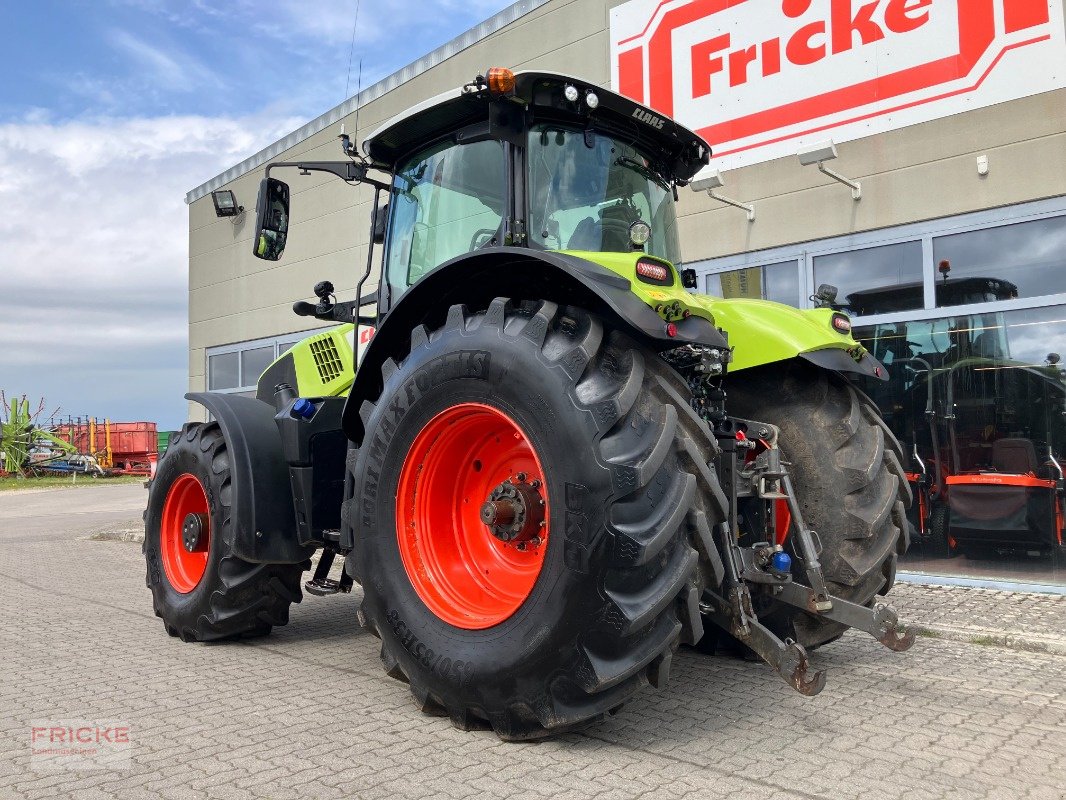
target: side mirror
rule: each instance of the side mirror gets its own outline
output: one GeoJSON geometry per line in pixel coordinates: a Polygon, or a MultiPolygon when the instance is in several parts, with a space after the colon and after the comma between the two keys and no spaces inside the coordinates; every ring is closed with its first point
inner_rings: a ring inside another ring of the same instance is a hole
{"type": "Polygon", "coordinates": [[[838,288],[830,284],[820,284],[815,293],[811,298],[814,302],[816,308],[834,308],[837,302],[838,288]]]}
{"type": "Polygon", "coordinates": [[[684,288],[691,289],[696,289],[698,284],[696,271],[691,268],[686,268],[681,270],[681,282],[684,288]]]}
{"type": "Polygon", "coordinates": [[[374,244],[382,244],[385,239],[388,218],[389,206],[388,200],[380,206],[376,208],[372,223],[372,240],[374,244]]]}
{"type": "Polygon", "coordinates": [[[289,219],[289,186],[282,181],[272,178],[264,178],[260,185],[257,203],[257,217],[255,235],[253,241],[253,254],[260,259],[275,261],[280,259],[285,249],[289,219]]]}

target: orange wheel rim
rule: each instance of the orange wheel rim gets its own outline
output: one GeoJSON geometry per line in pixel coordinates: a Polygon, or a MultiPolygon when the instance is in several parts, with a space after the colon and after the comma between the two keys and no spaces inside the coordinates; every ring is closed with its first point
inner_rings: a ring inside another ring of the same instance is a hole
{"type": "Polygon", "coordinates": [[[440,619],[456,627],[469,630],[486,629],[511,617],[529,596],[542,569],[549,536],[549,508],[544,469],[527,435],[511,417],[494,407],[479,403],[461,403],[434,416],[413,441],[401,471],[397,493],[396,518],[399,550],[408,578],[421,600],[440,619]]]}
{"type": "Polygon", "coordinates": [[[207,497],[201,482],[191,474],[183,472],[170,487],[162,510],[160,542],[163,566],[168,580],[175,590],[183,594],[189,593],[200,583],[206,570],[210,547],[210,515],[207,497]]]}

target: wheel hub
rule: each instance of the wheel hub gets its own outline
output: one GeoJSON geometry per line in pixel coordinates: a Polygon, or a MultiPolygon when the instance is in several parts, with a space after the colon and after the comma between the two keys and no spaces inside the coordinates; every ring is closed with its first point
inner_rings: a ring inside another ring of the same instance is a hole
{"type": "Polygon", "coordinates": [[[493,536],[503,542],[515,544],[519,549],[524,549],[527,543],[535,545],[540,543],[540,532],[544,525],[544,500],[540,494],[541,481],[535,479],[528,483],[526,473],[519,473],[515,477],[504,480],[494,488],[480,510],[481,521],[490,529],[493,536]]]}
{"type": "Polygon", "coordinates": [[[206,514],[191,512],[186,515],[183,522],[182,531],[182,540],[185,550],[190,553],[196,552],[201,549],[201,543],[204,537],[204,533],[207,529],[207,523],[206,514]]]}

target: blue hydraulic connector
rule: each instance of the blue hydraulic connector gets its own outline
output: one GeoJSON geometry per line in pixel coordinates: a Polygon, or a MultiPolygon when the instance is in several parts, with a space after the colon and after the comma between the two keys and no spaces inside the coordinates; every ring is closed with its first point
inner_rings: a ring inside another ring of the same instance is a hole
{"type": "Polygon", "coordinates": [[[316,408],[313,402],[305,398],[299,398],[294,401],[291,410],[291,415],[294,417],[309,419],[314,415],[316,408]]]}
{"type": "Polygon", "coordinates": [[[773,570],[782,573],[790,573],[792,560],[788,553],[784,552],[775,552],[771,559],[771,565],[773,570]]]}

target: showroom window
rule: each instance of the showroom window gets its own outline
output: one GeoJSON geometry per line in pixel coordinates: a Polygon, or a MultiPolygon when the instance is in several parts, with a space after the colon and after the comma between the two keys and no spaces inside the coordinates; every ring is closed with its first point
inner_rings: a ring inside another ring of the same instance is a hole
{"type": "Polygon", "coordinates": [[[823,283],[835,288],[835,306],[858,318],[934,311],[939,308],[995,303],[999,309],[1066,302],[1066,198],[1057,198],[1021,205],[747,253],[691,264],[703,277],[707,293],[728,297],[760,297],[809,308],[815,305],[813,297],[823,283]]]}
{"type": "Polygon", "coordinates": [[[933,255],[938,271],[936,298],[938,307],[1029,297],[1066,292],[1066,215],[982,229],[933,238],[933,255]]]}
{"type": "Polygon", "coordinates": [[[877,314],[922,308],[924,303],[923,268],[923,250],[921,240],[845,251],[813,257],[814,286],[828,284],[837,287],[838,302],[855,316],[877,314]]]}
{"type": "Polygon", "coordinates": [[[1059,492],[1066,459],[1066,197],[722,258],[696,265],[709,292],[726,297],[770,296],[774,265],[794,264],[800,308],[814,307],[813,295],[853,315],[855,335],[887,369],[886,380],[849,375],[876,405],[901,446],[901,466],[915,500],[905,512],[912,543],[900,560],[900,570],[971,579],[1011,580],[1061,587],[1066,579],[1056,560],[1066,550],[1061,543],[1063,500],[1059,492]],[[819,284],[832,284],[836,292],[818,292],[819,284]]]}
{"type": "Polygon", "coordinates": [[[707,282],[707,293],[727,298],[746,298],[770,300],[796,306],[800,304],[800,287],[798,261],[794,259],[760,266],[756,266],[709,275],[707,282]]]}

